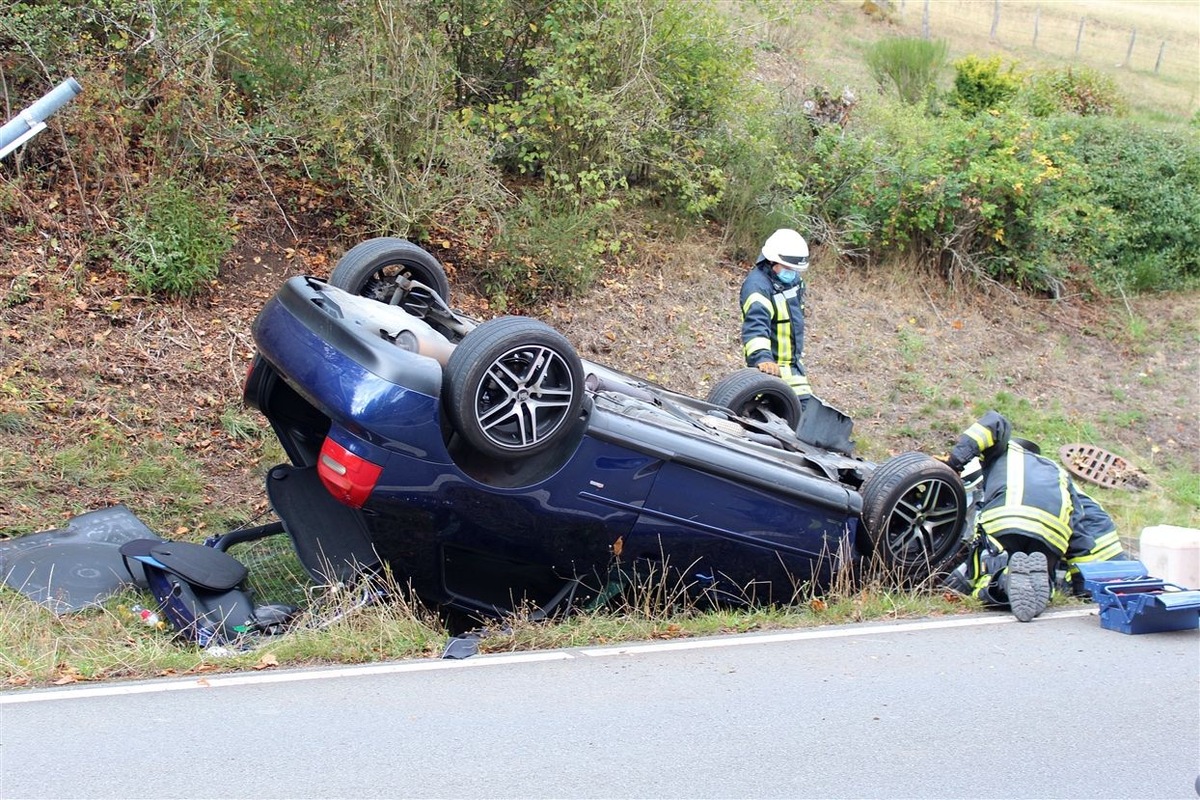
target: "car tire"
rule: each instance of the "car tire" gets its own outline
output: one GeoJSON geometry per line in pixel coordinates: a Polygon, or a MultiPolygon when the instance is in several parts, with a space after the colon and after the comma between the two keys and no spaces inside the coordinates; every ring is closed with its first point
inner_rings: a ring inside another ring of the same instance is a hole
{"type": "Polygon", "coordinates": [[[768,411],[785,420],[789,428],[795,430],[799,422],[802,408],[799,398],[789,384],[781,378],[765,374],[756,368],[743,368],[720,380],[712,387],[706,399],[709,403],[731,409],[736,415],[752,419],[767,421],[764,411],[768,411]]]}
{"type": "Polygon", "coordinates": [[[883,463],[869,476],[862,489],[863,507],[862,517],[870,545],[871,567],[890,579],[906,585],[922,582],[942,572],[961,550],[963,542],[963,528],[968,512],[966,491],[958,474],[947,465],[923,453],[905,452],[883,463]]]}
{"type": "Polygon", "coordinates": [[[395,278],[401,275],[431,287],[448,306],[450,302],[450,285],[444,269],[434,256],[408,240],[388,237],[380,237],[364,241],[352,248],[338,261],[330,275],[328,283],[353,294],[400,306],[422,318],[430,303],[425,291],[402,291],[395,284],[395,278]]]}
{"type": "Polygon", "coordinates": [[[575,428],[573,423],[579,418],[585,392],[582,362],[573,347],[561,334],[545,323],[525,317],[507,316],[485,321],[468,334],[452,353],[446,366],[444,393],[447,413],[455,430],[475,449],[486,456],[509,460],[536,455],[554,447],[575,428]]]}

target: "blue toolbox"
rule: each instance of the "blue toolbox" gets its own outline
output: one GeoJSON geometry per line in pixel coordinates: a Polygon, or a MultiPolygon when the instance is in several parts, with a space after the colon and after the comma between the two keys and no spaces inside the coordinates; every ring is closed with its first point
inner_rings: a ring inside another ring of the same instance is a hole
{"type": "Polygon", "coordinates": [[[1099,605],[1101,627],[1129,634],[1137,634],[1200,628],[1200,590],[1189,590],[1148,575],[1145,565],[1138,560],[1077,563],[1086,588],[1099,605]]]}

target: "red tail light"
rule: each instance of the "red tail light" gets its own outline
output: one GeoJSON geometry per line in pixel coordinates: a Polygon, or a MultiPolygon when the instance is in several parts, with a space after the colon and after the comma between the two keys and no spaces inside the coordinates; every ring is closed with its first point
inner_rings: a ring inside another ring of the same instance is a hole
{"type": "Polygon", "coordinates": [[[325,438],[318,462],[318,475],[329,492],[339,501],[355,508],[360,508],[374,489],[383,468],[349,451],[330,438],[325,438]]]}

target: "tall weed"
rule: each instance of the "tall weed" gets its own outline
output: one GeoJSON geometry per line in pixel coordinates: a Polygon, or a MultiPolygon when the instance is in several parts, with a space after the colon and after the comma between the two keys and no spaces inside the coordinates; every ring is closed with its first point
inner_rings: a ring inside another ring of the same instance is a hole
{"type": "Polygon", "coordinates": [[[582,293],[591,287],[603,267],[603,257],[618,251],[622,242],[612,227],[615,203],[579,203],[571,205],[554,196],[528,191],[508,216],[505,226],[500,230],[486,264],[481,266],[479,273],[483,287],[495,309],[499,311],[525,306],[540,297],[567,297],[582,293]]]}
{"type": "Polygon", "coordinates": [[[948,43],[943,40],[930,40],[913,37],[895,37],[882,39],[869,47],[864,57],[872,75],[881,90],[894,89],[901,101],[910,104],[919,104],[935,89],[937,79],[944,66],[949,49],[948,43]]]}

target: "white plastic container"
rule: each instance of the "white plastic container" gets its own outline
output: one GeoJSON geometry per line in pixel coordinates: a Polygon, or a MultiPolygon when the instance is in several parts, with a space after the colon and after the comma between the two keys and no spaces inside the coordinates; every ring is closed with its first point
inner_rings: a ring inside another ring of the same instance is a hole
{"type": "Polygon", "coordinates": [[[1145,566],[1149,575],[1188,589],[1200,589],[1200,530],[1167,525],[1145,527],[1141,533],[1139,543],[1139,559],[1145,566]]]}

